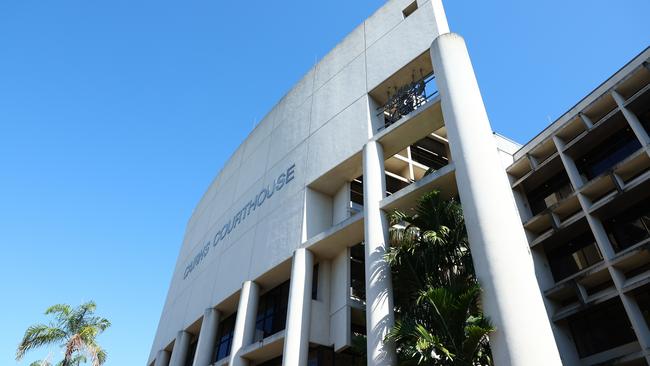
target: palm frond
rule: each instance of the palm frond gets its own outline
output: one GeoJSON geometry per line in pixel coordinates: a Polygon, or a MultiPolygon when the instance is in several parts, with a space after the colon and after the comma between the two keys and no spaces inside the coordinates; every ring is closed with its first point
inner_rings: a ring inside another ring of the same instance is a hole
{"type": "Polygon", "coordinates": [[[61,342],[67,336],[66,332],[59,328],[41,324],[37,324],[28,327],[18,347],[16,354],[16,360],[21,360],[25,353],[30,350],[43,346],[61,342]]]}

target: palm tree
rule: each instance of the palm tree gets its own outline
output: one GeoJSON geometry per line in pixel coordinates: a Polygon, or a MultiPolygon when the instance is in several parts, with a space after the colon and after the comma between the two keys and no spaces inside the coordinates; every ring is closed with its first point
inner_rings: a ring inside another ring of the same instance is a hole
{"type": "Polygon", "coordinates": [[[396,211],[389,215],[391,248],[387,254],[387,260],[391,267],[394,284],[400,284],[394,288],[396,323],[386,339],[395,342],[401,365],[492,365],[488,336],[494,329],[481,311],[480,300],[481,289],[475,275],[461,207],[456,199],[443,200],[438,191],[433,191],[419,200],[411,216],[401,211],[396,211]]]}
{"type": "MultiPolygon", "coordinates": [[[[107,357],[106,352],[96,343],[96,337],[110,326],[110,322],[104,318],[93,315],[97,305],[91,300],[73,309],[70,305],[64,304],[53,305],[45,311],[45,315],[54,315],[54,321],[47,324],[36,324],[29,327],[26,331],[16,351],[16,360],[20,361],[27,351],[44,346],[59,345],[64,349],[64,358],[56,366],[77,366],[90,360],[93,366],[103,365],[107,357]]],[[[33,362],[30,366],[51,366],[50,362],[46,360],[33,362]]]]}

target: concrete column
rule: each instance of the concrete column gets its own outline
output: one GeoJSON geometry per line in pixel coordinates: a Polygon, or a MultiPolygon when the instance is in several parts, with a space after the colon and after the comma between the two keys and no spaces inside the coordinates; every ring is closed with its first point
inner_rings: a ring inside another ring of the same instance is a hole
{"type": "Polygon", "coordinates": [[[283,357],[282,364],[286,366],[306,366],[308,361],[309,341],[311,310],[311,303],[312,281],[314,261],[313,254],[305,248],[299,248],[294,253],[292,266],[289,297],[288,302],[286,328],[283,357]]]}
{"type": "Polygon", "coordinates": [[[191,334],[185,331],[179,331],[177,334],[171,356],[170,366],[185,366],[185,364],[187,359],[189,346],[191,338],[191,334]]]}
{"type": "Polygon", "coordinates": [[[240,356],[241,349],[246,346],[252,343],[255,331],[255,323],[259,298],[259,287],[254,281],[247,281],[243,283],[238,306],[238,309],[232,343],[229,366],[248,366],[249,362],[240,356]]]}
{"type": "Polygon", "coordinates": [[[441,97],[441,104],[452,155],[455,162],[456,176],[476,272],[483,289],[483,309],[497,329],[489,338],[495,365],[545,366],[562,364],[535,275],[533,264],[525,233],[518,214],[506,173],[501,165],[489,122],[464,40],[458,34],[448,33],[438,36],[433,42],[431,48],[432,63],[441,97]]]}
{"type": "Polygon", "coordinates": [[[155,361],[154,366],[169,366],[170,358],[170,352],[165,350],[159,350],[156,357],[155,361]]]}
{"type": "Polygon", "coordinates": [[[194,359],[193,366],[207,366],[212,363],[216,344],[216,340],[220,318],[219,312],[213,308],[209,308],[205,310],[202,323],[194,359]]]}
{"type": "Polygon", "coordinates": [[[560,157],[568,177],[573,187],[576,191],[581,188],[584,184],[584,180],[580,174],[578,170],[574,160],[563,152],[566,145],[564,141],[557,136],[553,136],[552,138],[560,157]]]}
{"type": "Polygon", "coordinates": [[[625,101],[623,97],[616,91],[612,91],[612,96],[631,128],[643,147],[647,146],[650,142],[650,138],[648,134],[636,115],[625,106],[625,101]]]}
{"type": "Polygon", "coordinates": [[[380,201],[384,198],[385,192],[384,159],[382,146],[377,141],[370,141],[363,147],[363,173],[364,207],[365,257],[367,350],[368,365],[396,365],[395,345],[384,342],[384,338],[394,325],[393,296],[390,267],[384,257],[389,247],[388,236],[388,225],[386,215],[380,208],[380,201]]]}

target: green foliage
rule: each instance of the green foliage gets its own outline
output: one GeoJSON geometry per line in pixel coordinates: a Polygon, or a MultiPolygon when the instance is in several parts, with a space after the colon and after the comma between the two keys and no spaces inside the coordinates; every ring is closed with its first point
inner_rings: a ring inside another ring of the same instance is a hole
{"type": "Polygon", "coordinates": [[[391,248],[386,257],[391,266],[394,285],[396,323],[386,339],[395,342],[401,365],[492,365],[487,335],[494,330],[487,318],[483,316],[480,306],[481,289],[475,275],[461,206],[455,199],[442,200],[438,191],[433,191],[420,199],[412,215],[397,210],[389,216],[391,248]]]}
{"type": "MultiPolygon", "coordinates": [[[[102,365],[106,360],[106,352],[96,343],[96,337],[112,325],[107,319],[93,315],[96,309],[96,304],[91,301],[74,308],[66,304],[57,304],[50,307],[45,311],[45,315],[50,315],[54,319],[48,324],[38,324],[28,327],[16,351],[16,360],[21,360],[27,351],[45,346],[58,345],[64,349],[64,359],[55,365],[60,366],[76,366],[86,363],[89,359],[93,366],[102,365]]],[[[34,362],[29,366],[52,366],[48,359],[34,362]]]]}

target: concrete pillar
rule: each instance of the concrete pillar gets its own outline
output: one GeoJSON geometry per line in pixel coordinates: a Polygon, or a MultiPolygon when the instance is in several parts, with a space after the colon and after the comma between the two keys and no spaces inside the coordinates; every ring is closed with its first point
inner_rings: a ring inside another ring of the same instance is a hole
{"type": "Polygon", "coordinates": [[[584,180],[580,174],[578,170],[574,160],[563,152],[566,145],[558,136],[553,136],[552,138],[558,151],[560,157],[568,177],[573,187],[576,191],[581,188],[584,184],[584,180]]]}
{"type": "Polygon", "coordinates": [[[252,343],[255,331],[255,323],[259,298],[259,287],[254,281],[246,281],[243,284],[240,296],[236,320],[231,349],[229,366],[248,366],[249,362],[240,356],[241,349],[246,346],[252,343]]]}
{"type": "Polygon", "coordinates": [[[204,314],[194,359],[193,366],[207,366],[212,363],[216,344],[216,340],[220,318],[219,312],[213,308],[209,308],[204,311],[204,314]]]}
{"type": "Polygon", "coordinates": [[[191,338],[191,334],[185,331],[179,331],[177,334],[171,356],[170,366],[185,366],[188,354],[189,347],[191,338]]]}
{"type": "Polygon", "coordinates": [[[612,91],[612,96],[621,111],[631,128],[643,147],[650,145],[650,138],[648,134],[636,115],[625,106],[625,101],[623,97],[616,91],[612,91]]]}
{"type": "Polygon", "coordinates": [[[312,280],[314,263],[313,254],[305,248],[299,248],[294,253],[292,266],[289,297],[288,302],[286,328],[283,357],[282,364],[286,366],[306,366],[308,360],[311,305],[312,280]]]}
{"type": "Polygon", "coordinates": [[[170,358],[170,352],[165,350],[159,350],[156,357],[155,361],[154,366],[169,366],[170,358]]]}
{"type": "Polygon", "coordinates": [[[527,239],[518,214],[506,173],[501,165],[489,122],[464,40],[458,34],[448,33],[439,36],[432,42],[431,53],[433,67],[441,97],[441,104],[451,150],[455,163],[459,194],[461,199],[476,272],[484,291],[482,301],[485,311],[496,328],[490,339],[495,365],[545,366],[562,364],[535,275],[527,239]]]}
{"type": "Polygon", "coordinates": [[[384,159],[382,146],[377,141],[370,141],[363,147],[363,173],[364,207],[365,257],[367,350],[368,365],[396,365],[395,345],[384,342],[384,338],[394,325],[393,296],[390,267],[384,257],[389,247],[388,236],[388,225],[386,215],[380,208],[380,201],[384,198],[385,192],[384,159]]]}

